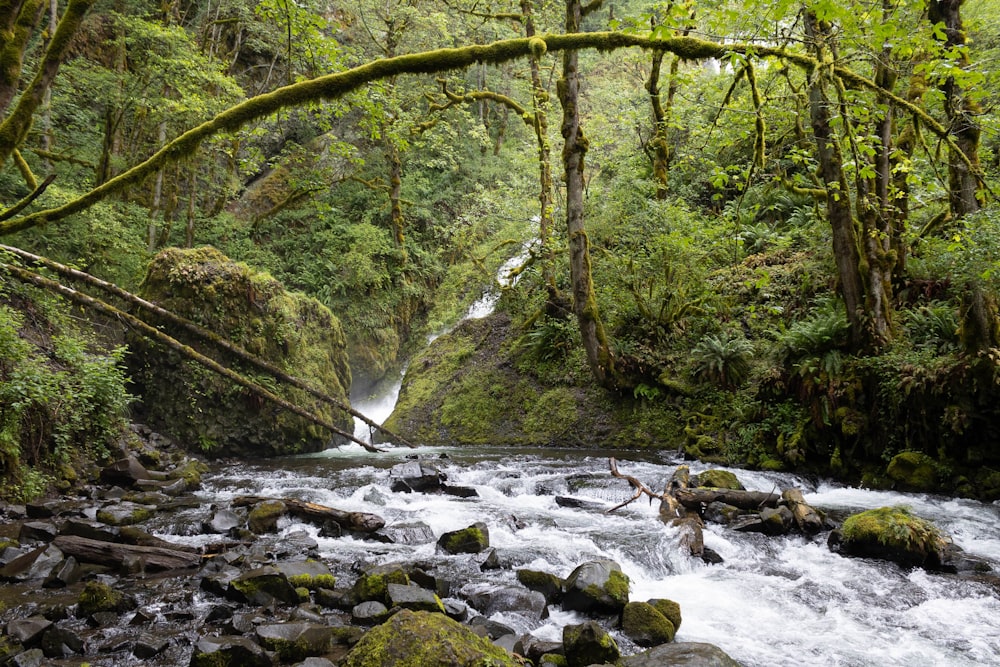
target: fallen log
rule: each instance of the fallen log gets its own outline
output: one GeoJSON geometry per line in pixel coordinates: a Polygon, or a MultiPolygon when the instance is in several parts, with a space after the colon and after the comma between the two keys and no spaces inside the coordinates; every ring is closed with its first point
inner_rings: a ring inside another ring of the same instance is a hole
{"type": "Polygon", "coordinates": [[[700,511],[702,507],[717,501],[747,510],[758,510],[764,507],[776,507],[780,496],[772,493],[753,491],[707,488],[677,489],[673,495],[681,505],[690,510],[700,511]]]}
{"type": "Polygon", "coordinates": [[[71,535],[58,535],[52,543],[67,556],[74,556],[78,561],[118,567],[138,561],[146,571],[159,571],[192,568],[200,566],[203,560],[200,555],[186,551],[161,547],[149,547],[109,542],[71,535]]]}
{"type": "Polygon", "coordinates": [[[805,502],[801,491],[797,489],[785,489],[782,494],[782,501],[791,511],[798,527],[803,533],[812,534],[819,532],[823,529],[823,519],[817,511],[805,502]]]}
{"type": "Polygon", "coordinates": [[[242,507],[254,505],[261,502],[279,500],[284,503],[290,513],[308,521],[321,523],[332,521],[336,523],[346,530],[365,533],[372,533],[384,527],[385,521],[382,517],[369,513],[344,511],[319,504],[290,498],[282,498],[278,499],[260,496],[241,496],[234,499],[231,503],[233,507],[242,507]]]}

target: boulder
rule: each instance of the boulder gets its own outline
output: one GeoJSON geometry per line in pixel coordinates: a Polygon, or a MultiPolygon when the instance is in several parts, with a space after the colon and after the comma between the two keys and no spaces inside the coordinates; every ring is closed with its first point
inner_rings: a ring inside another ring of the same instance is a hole
{"type": "Polygon", "coordinates": [[[280,500],[266,500],[256,504],[249,513],[247,521],[248,529],[257,534],[272,533],[277,532],[277,526],[278,520],[286,514],[287,510],[286,504],[280,500]]]}
{"type": "Polygon", "coordinates": [[[100,477],[101,482],[110,486],[119,486],[127,488],[135,486],[138,481],[150,480],[151,476],[148,470],[142,465],[138,459],[132,456],[128,456],[112,463],[101,470],[100,477]]]}
{"type": "Polygon", "coordinates": [[[96,581],[88,581],[78,597],[76,616],[80,618],[86,618],[98,612],[108,612],[123,613],[137,608],[138,604],[134,597],[118,590],[107,584],[96,581]]]}
{"type": "Polygon", "coordinates": [[[53,625],[52,621],[40,616],[34,616],[26,618],[13,620],[8,623],[6,630],[8,636],[26,647],[30,647],[40,643],[42,635],[53,625]]]}
{"type": "Polygon", "coordinates": [[[362,625],[376,625],[385,621],[390,615],[389,609],[383,603],[376,601],[367,601],[359,604],[352,608],[351,613],[352,622],[362,625]]]}
{"type": "Polygon", "coordinates": [[[696,476],[694,486],[699,487],[714,488],[736,490],[744,490],[744,486],[740,482],[734,473],[719,469],[710,469],[701,473],[696,476]]]}
{"type": "Polygon", "coordinates": [[[434,532],[426,523],[420,522],[396,524],[383,527],[378,533],[386,538],[388,542],[397,544],[414,545],[425,544],[435,541],[434,532]]]}
{"type": "Polygon", "coordinates": [[[197,641],[189,663],[190,667],[272,667],[273,663],[262,647],[247,638],[236,636],[222,636],[204,636],[197,641]]]}
{"type": "Polygon", "coordinates": [[[74,631],[66,627],[52,626],[42,635],[41,648],[45,656],[49,658],[65,658],[83,653],[84,647],[83,639],[74,631]]]}
{"type": "Polygon", "coordinates": [[[547,604],[558,603],[562,598],[564,581],[555,575],[545,572],[525,569],[521,569],[516,572],[518,582],[530,590],[539,592],[544,596],[547,604]]]}
{"type": "Polygon", "coordinates": [[[623,573],[619,564],[611,560],[597,560],[580,565],[566,578],[562,603],[563,609],[587,613],[613,615],[619,614],[628,602],[629,588],[629,578],[623,573]]]}
{"type": "Polygon", "coordinates": [[[649,647],[673,641],[676,630],[672,622],[651,605],[645,602],[630,602],[625,607],[622,613],[622,620],[621,624],[622,632],[637,645],[643,647],[649,647]]]}
{"type": "Polygon", "coordinates": [[[311,656],[322,656],[328,651],[332,643],[333,630],[330,626],[313,623],[295,622],[290,623],[268,624],[258,626],[255,631],[255,635],[259,644],[266,649],[275,653],[281,662],[292,662],[302,660],[311,656]]]}
{"type": "Polygon", "coordinates": [[[665,599],[651,599],[647,601],[651,605],[671,622],[675,629],[679,630],[682,622],[681,609],[679,604],[673,600],[665,599]]]}
{"type": "Polygon", "coordinates": [[[402,610],[383,624],[372,629],[362,638],[341,663],[341,667],[406,667],[412,665],[423,667],[514,667],[522,664],[510,654],[443,614],[402,610]]]}
{"type": "Polygon", "coordinates": [[[398,564],[387,564],[374,567],[363,573],[356,581],[352,590],[358,601],[378,601],[385,604],[389,604],[388,589],[388,584],[409,585],[409,576],[398,564]]]}
{"type": "Polygon", "coordinates": [[[514,612],[536,621],[541,619],[546,607],[546,598],[542,593],[518,587],[511,586],[507,587],[492,588],[469,595],[468,602],[485,616],[492,616],[498,613],[507,612],[514,612]]]}
{"type": "MultiPolygon", "coordinates": [[[[212,247],[188,249],[168,248],[152,259],[143,282],[141,296],[217,334],[262,359],[348,405],[351,380],[344,335],[338,319],[315,299],[287,291],[274,277],[229,259],[212,247]]],[[[136,337],[129,340],[131,375],[145,406],[156,406],[145,414],[149,426],[180,442],[193,443],[213,457],[269,456],[319,451],[329,446],[332,434],[312,422],[280,408],[172,350],[164,350],[136,337]]],[[[353,429],[350,414],[301,390],[282,386],[277,393],[348,433],[353,429]]]]}
{"type": "Polygon", "coordinates": [[[489,531],[485,523],[478,522],[470,526],[459,530],[444,533],[438,540],[437,545],[446,552],[451,554],[468,553],[480,553],[489,547],[489,531]]]}
{"type": "Polygon", "coordinates": [[[896,488],[906,491],[932,491],[938,489],[937,476],[938,464],[932,457],[920,452],[906,451],[895,455],[887,466],[886,474],[895,484],[896,488]]]}
{"type": "Polygon", "coordinates": [[[831,549],[844,555],[876,558],[895,562],[908,567],[916,566],[931,569],[941,569],[946,565],[949,541],[932,523],[914,515],[906,507],[884,507],[855,514],[846,519],[839,530],[832,533],[828,543],[831,549]]]}
{"type": "Polygon", "coordinates": [[[620,663],[621,667],[663,667],[667,665],[674,667],[740,667],[739,663],[734,660],[718,647],[707,643],[688,642],[663,644],[643,652],[623,658],[620,663]]]}
{"type": "Polygon", "coordinates": [[[246,602],[258,605],[268,605],[273,603],[296,604],[300,601],[298,594],[285,576],[276,568],[272,566],[265,566],[242,574],[230,581],[226,596],[235,601],[246,602]]]}
{"type": "Polygon", "coordinates": [[[418,611],[438,612],[444,614],[445,610],[441,601],[435,593],[415,585],[404,585],[388,583],[387,587],[388,607],[393,608],[400,608],[418,611]]]}
{"type": "Polygon", "coordinates": [[[568,667],[584,667],[608,663],[612,664],[617,662],[620,657],[620,651],[615,641],[600,625],[593,621],[589,621],[578,625],[568,625],[563,628],[563,647],[568,667]]]}
{"type": "Polygon", "coordinates": [[[786,534],[794,525],[795,520],[791,510],[783,505],[776,508],[763,508],[759,515],[762,522],[764,532],[768,535],[774,536],[786,534]]]}
{"type": "Polygon", "coordinates": [[[390,471],[390,482],[391,490],[395,492],[439,492],[446,478],[436,467],[422,461],[409,461],[393,466],[390,471]]]}

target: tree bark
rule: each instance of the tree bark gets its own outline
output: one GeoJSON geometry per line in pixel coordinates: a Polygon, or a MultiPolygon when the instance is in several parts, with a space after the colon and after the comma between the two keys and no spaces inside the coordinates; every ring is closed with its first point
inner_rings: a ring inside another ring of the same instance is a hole
{"type": "MultiPolygon", "coordinates": [[[[949,202],[953,217],[958,218],[978,210],[981,206],[979,191],[981,186],[981,169],[978,151],[981,131],[976,117],[982,110],[962,89],[953,77],[949,77],[939,86],[945,96],[944,106],[956,147],[963,155],[956,155],[953,148],[949,155],[949,202]]],[[[945,27],[945,38],[943,46],[947,49],[964,46],[966,39],[961,13],[962,0],[930,0],[928,7],[928,18],[932,25],[943,23],[945,27]]],[[[962,68],[970,64],[966,51],[960,51],[958,63],[962,68]]]]}
{"type": "MultiPolygon", "coordinates": [[[[614,359],[599,311],[592,281],[589,242],[584,223],[585,157],[589,144],[582,130],[578,105],[580,85],[577,50],[568,48],[563,54],[563,76],[558,85],[558,93],[563,112],[561,129],[564,145],[562,156],[566,183],[566,214],[574,313],[577,319],[589,367],[597,383],[608,389],[619,389],[621,384],[614,359]]],[[[579,32],[583,14],[580,0],[566,0],[566,34],[579,32]]],[[[598,7],[601,0],[595,0],[598,7]]]]}
{"type": "Polygon", "coordinates": [[[717,501],[747,510],[758,510],[764,507],[776,507],[780,498],[778,494],[754,491],[700,488],[679,489],[673,493],[678,502],[687,509],[700,512],[702,507],[717,501]]]}
{"type": "Polygon", "coordinates": [[[824,78],[834,74],[824,66],[824,60],[828,57],[825,43],[827,30],[812,12],[806,12],[805,26],[810,45],[816,55],[818,71],[813,71],[809,94],[810,120],[817,149],[819,178],[827,190],[826,204],[832,230],[832,238],[841,294],[844,300],[850,327],[852,348],[863,349],[867,341],[864,318],[864,291],[860,271],[860,254],[850,198],[850,190],[843,168],[843,157],[838,139],[831,127],[830,101],[825,91],[824,78]]]}
{"type": "MultiPolygon", "coordinates": [[[[374,532],[385,526],[385,520],[378,515],[361,512],[350,512],[333,508],[319,504],[291,498],[278,499],[287,507],[289,512],[305,520],[322,523],[329,521],[333,521],[345,529],[356,532],[369,533],[374,532]]],[[[241,496],[233,499],[232,506],[237,507],[251,506],[261,502],[275,500],[275,498],[256,496],[241,496]]]]}
{"type": "Polygon", "coordinates": [[[801,532],[808,534],[812,534],[820,531],[823,527],[823,520],[819,513],[805,502],[801,491],[797,489],[785,489],[782,494],[782,502],[790,509],[801,532]]]}

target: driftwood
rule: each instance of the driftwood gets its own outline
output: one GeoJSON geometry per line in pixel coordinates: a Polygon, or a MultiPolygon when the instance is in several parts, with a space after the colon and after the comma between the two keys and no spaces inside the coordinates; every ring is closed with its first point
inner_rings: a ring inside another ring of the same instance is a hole
{"type": "Polygon", "coordinates": [[[278,500],[284,503],[290,513],[308,521],[321,523],[331,521],[335,522],[343,528],[352,531],[366,533],[372,533],[382,528],[385,524],[385,520],[378,515],[360,512],[351,512],[340,510],[315,503],[289,498],[272,498],[260,496],[241,496],[234,499],[231,504],[235,507],[243,507],[257,504],[261,502],[278,500]]]}
{"type": "Polygon", "coordinates": [[[130,562],[139,561],[147,571],[158,571],[191,568],[200,566],[203,558],[198,554],[177,549],[131,545],[97,540],[71,535],[59,535],[53,540],[53,544],[68,556],[72,556],[79,561],[119,567],[130,562]]]}
{"type": "Polygon", "coordinates": [[[773,493],[710,488],[692,488],[675,491],[674,496],[680,504],[689,509],[700,511],[702,507],[717,501],[747,510],[758,510],[764,507],[776,507],[780,496],[773,493]]]}
{"type": "Polygon", "coordinates": [[[782,501],[791,511],[798,527],[803,533],[812,534],[821,531],[823,527],[823,520],[819,513],[805,502],[802,493],[797,489],[785,489],[782,494],[782,501]]]}

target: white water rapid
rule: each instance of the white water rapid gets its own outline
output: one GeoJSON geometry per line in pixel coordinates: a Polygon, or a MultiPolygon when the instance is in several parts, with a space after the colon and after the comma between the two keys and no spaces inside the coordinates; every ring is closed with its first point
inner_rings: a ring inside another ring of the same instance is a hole
{"type": "MultiPolygon", "coordinates": [[[[457,598],[485,589],[516,585],[515,571],[520,568],[543,570],[565,578],[576,565],[595,558],[616,559],[631,580],[631,600],[665,597],[680,602],[683,618],[676,640],[714,642],[746,667],[796,665],[832,666],[1000,665],[1000,595],[996,577],[929,573],[871,560],[844,558],[827,550],[824,533],[815,538],[737,533],[709,523],[705,543],[725,558],[722,564],[708,565],[687,555],[678,546],[679,533],[659,520],[656,507],[639,500],[612,514],[602,512],[632,495],[628,485],[608,474],[607,452],[482,449],[421,449],[418,454],[447,474],[449,484],[475,487],[480,497],[471,498],[391,492],[388,468],[414,455],[408,448],[373,455],[355,446],[313,455],[229,468],[210,478],[205,490],[218,502],[242,493],[295,497],[348,510],[380,514],[390,527],[424,525],[435,536],[484,520],[504,568],[481,572],[475,557],[438,555],[433,538],[418,544],[385,544],[346,537],[321,537],[315,527],[295,522],[284,524],[284,531],[306,530],[319,543],[322,556],[344,574],[354,562],[422,561],[455,577],[457,598]],[[555,496],[570,496],[599,503],[601,508],[575,509],[558,506],[555,496]]],[[[964,550],[1000,568],[1000,505],[931,496],[858,490],[824,483],[817,486],[790,475],[735,470],[747,488],[766,491],[791,486],[802,488],[807,501],[821,509],[842,512],[902,503],[937,523],[964,550]]],[[[653,489],[661,488],[678,462],[648,454],[617,452],[621,472],[637,477],[653,489]]],[[[549,618],[540,622],[511,612],[494,619],[546,639],[560,640],[562,625],[584,620],[555,606],[549,618]]],[[[639,650],[618,637],[627,653],[639,650]]]]}

